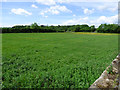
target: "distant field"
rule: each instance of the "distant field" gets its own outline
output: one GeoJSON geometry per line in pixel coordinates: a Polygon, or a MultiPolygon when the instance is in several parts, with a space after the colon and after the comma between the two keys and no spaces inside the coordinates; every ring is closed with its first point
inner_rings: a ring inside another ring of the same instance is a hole
{"type": "Polygon", "coordinates": [[[104,70],[111,62],[116,56],[118,52],[118,35],[108,35],[104,34],[100,35],[85,34],[71,33],[13,33],[11,34],[3,34],[2,37],[3,61],[2,59],[3,64],[3,68],[2,66],[3,72],[3,87],[12,88],[19,87],[34,88],[34,87],[38,88],[42,87],[49,88],[53,87],[60,88],[66,87],[75,88],[88,88],[101,74],[104,70]]]}

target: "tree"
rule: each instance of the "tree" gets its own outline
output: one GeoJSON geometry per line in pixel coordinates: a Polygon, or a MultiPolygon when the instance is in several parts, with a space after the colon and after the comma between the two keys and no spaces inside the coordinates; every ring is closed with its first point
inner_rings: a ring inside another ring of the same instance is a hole
{"type": "Polygon", "coordinates": [[[93,32],[95,31],[95,26],[93,24],[90,28],[92,33],[93,32]]]}
{"type": "Polygon", "coordinates": [[[30,29],[38,29],[38,27],[39,27],[37,23],[33,23],[32,25],[31,23],[30,29]]]}

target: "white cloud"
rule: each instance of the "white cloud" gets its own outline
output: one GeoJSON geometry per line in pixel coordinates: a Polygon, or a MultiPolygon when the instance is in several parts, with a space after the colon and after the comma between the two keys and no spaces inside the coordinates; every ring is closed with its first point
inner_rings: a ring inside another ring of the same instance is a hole
{"type": "Polygon", "coordinates": [[[88,22],[89,18],[88,17],[84,17],[84,18],[75,19],[69,20],[63,23],[63,25],[69,25],[82,24],[88,24],[85,22],[88,22]]]}
{"type": "Polygon", "coordinates": [[[55,5],[57,3],[53,0],[34,0],[37,2],[41,4],[48,5],[55,5]]]}
{"type": "Polygon", "coordinates": [[[45,16],[45,18],[48,18],[48,16],[45,16]]]}
{"type": "MultiPolygon", "coordinates": [[[[120,0],[29,0],[29,2],[34,2],[35,1],[39,2],[43,4],[54,3],[52,2],[56,3],[54,2],[64,3],[77,2],[118,2],[120,0]],[[49,2],[48,3],[48,1],[49,1],[49,2]]],[[[6,0],[9,2],[28,2],[28,0],[6,0]]],[[[6,1],[4,0],[0,0],[1,1],[6,1]]]]}
{"type": "Polygon", "coordinates": [[[96,7],[99,9],[97,10],[103,10],[107,8],[107,6],[103,5],[104,6],[100,6],[96,7]]]}
{"type": "Polygon", "coordinates": [[[27,25],[31,25],[31,23],[25,23],[23,24],[14,24],[13,26],[19,25],[23,25],[23,26],[27,25]]]}
{"type": "Polygon", "coordinates": [[[44,16],[44,13],[42,12],[41,11],[40,15],[44,16]]]}
{"type": "Polygon", "coordinates": [[[84,14],[90,15],[90,14],[94,13],[94,9],[90,10],[87,8],[85,9],[84,10],[84,14]]]}
{"type": "Polygon", "coordinates": [[[31,7],[36,8],[38,8],[36,5],[32,4],[31,7]]]}
{"type": "Polygon", "coordinates": [[[3,2],[7,2],[7,0],[0,0],[3,2]]]}
{"type": "Polygon", "coordinates": [[[14,25],[4,25],[1,23],[0,22],[0,27],[12,27],[14,25]]]}
{"type": "Polygon", "coordinates": [[[71,9],[70,11],[66,6],[54,5],[56,6],[51,6],[51,7],[44,10],[39,14],[43,16],[44,16],[44,15],[49,13],[55,15],[59,14],[61,12],[67,12],[72,13],[71,9]]]}
{"type": "Polygon", "coordinates": [[[74,17],[77,15],[73,14],[73,18],[74,17]]]}
{"type": "Polygon", "coordinates": [[[119,22],[118,21],[118,15],[114,15],[116,16],[107,17],[105,16],[101,16],[95,21],[93,22],[96,23],[94,22],[98,23],[109,23],[110,24],[119,22]]]}
{"type": "Polygon", "coordinates": [[[58,14],[61,13],[57,10],[51,10],[49,11],[53,14],[58,14]]]}
{"type": "Polygon", "coordinates": [[[117,24],[118,22],[118,15],[114,15],[114,16],[107,17],[105,16],[101,16],[96,20],[90,20],[90,22],[88,23],[92,24],[96,24],[97,28],[100,24],[108,23],[106,24],[117,24]]]}
{"type": "Polygon", "coordinates": [[[67,12],[73,12],[65,7],[67,6],[63,6],[57,5],[55,6],[51,6],[49,10],[52,12],[52,11],[56,11],[67,12]]]}
{"type": "Polygon", "coordinates": [[[101,11],[106,10],[113,12],[117,11],[118,9],[118,3],[108,3],[106,4],[97,6],[96,8],[101,11]]]}
{"type": "Polygon", "coordinates": [[[118,2],[120,0],[55,0],[56,2],[63,3],[78,2],[118,2]]]}
{"type": "Polygon", "coordinates": [[[37,2],[44,5],[56,5],[56,3],[70,3],[77,2],[75,3],[80,2],[118,2],[118,0],[34,0],[37,2]]]}
{"type": "Polygon", "coordinates": [[[61,3],[69,3],[75,1],[73,0],[56,0],[56,2],[61,3]]]}
{"type": "Polygon", "coordinates": [[[10,24],[12,25],[8,24],[10,25],[6,24],[3,24],[2,22],[1,27],[12,27],[18,25],[31,25],[31,23],[25,23],[19,24],[21,23],[15,24],[10,24]]]}
{"type": "Polygon", "coordinates": [[[114,12],[118,10],[118,6],[112,8],[108,8],[108,10],[114,12]]]}
{"type": "Polygon", "coordinates": [[[12,8],[14,9],[11,9],[11,12],[18,15],[31,15],[33,14],[25,10],[20,8],[16,9],[12,8]]]}
{"type": "Polygon", "coordinates": [[[82,24],[95,25],[97,27],[101,24],[107,23],[108,24],[117,24],[118,22],[118,15],[114,15],[114,16],[107,17],[105,16],[101,16],[97,18],[99,19],[94,18],[96,19],[91,19],[87,17],[82,18],[84,17],[82,17],[78,19],[79,18],[69,20],[65,22],[61,23],[64,25],[71,25],[82,24]]]}
{"type": "Polygon", "coordinates": [[[44,16],[46,15],[42,12],[41,11],[40,15],[46,18],[48,18],[48,16],[44,16]]]}

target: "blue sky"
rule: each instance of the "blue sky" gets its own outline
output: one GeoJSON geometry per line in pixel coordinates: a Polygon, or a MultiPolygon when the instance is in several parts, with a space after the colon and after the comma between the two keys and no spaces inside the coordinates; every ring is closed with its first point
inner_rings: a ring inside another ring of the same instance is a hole
{"type": "Polygon", "coordinates": [[[82,24],[95,25],[96,27],[103,23],[117,23],[118,21],[118,3],[116,2],[81,2],[77,1],[77,2],[70,0],[36,0],[28,2],[9,2],[6,0],[3,2],[2,3],[2,8],[0,8],[2,11],[2,22],[0,25],[5,27],[9,26],[20,25],[29,25],[33,23],[33,22],[37,22],[40,26],[41,24],[48,25],[67,25],[82,24]]]}

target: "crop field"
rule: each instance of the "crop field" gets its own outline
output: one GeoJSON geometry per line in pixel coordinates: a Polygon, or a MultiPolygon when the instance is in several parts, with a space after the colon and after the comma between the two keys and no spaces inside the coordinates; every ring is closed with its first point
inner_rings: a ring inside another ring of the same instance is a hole
{"type": "Polygon", "coordinates": [[[118,35],[112,35],[102,34],[94,35],[90,34],[70,33],[12,33],[8,34],[2,34],[2,72],[3,88],[54,88],[88,88],[101,74],[112,61],[116,56],[118,53],[118,35]]]}

